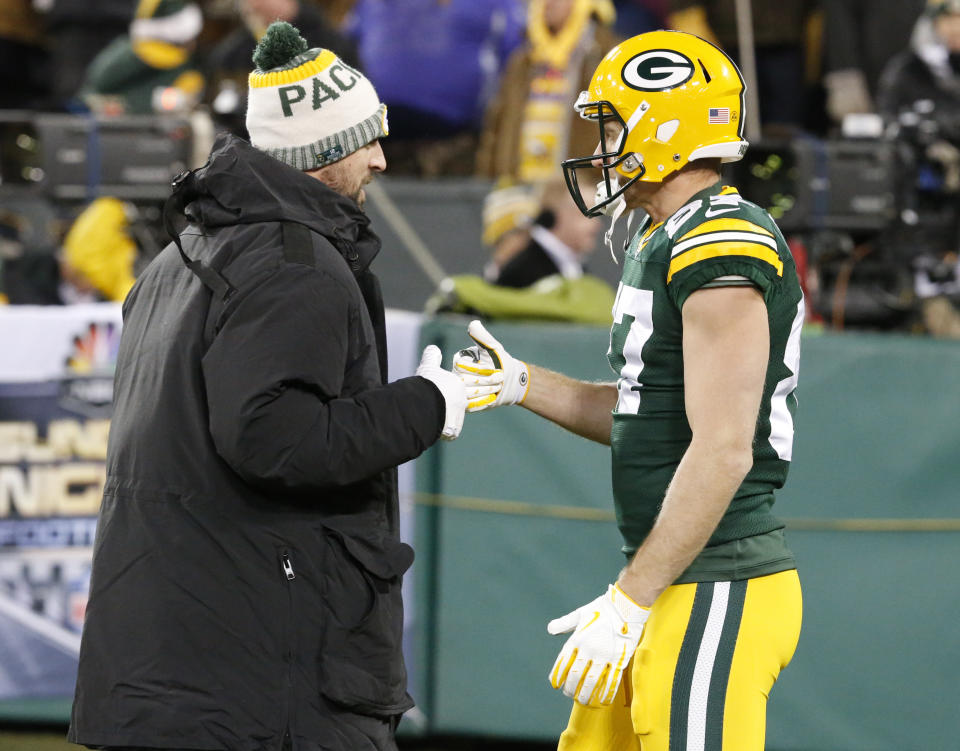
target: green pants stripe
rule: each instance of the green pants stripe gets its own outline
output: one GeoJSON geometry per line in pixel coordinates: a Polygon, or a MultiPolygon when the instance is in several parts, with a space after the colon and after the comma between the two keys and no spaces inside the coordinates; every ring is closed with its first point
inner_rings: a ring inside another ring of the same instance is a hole
{"type": "Polygon", "coordinates": [[[707,582],[698,584],[689,620],[676,665],[672,690],[670,728],[670,751],[722,751],[723,715],[727,685],[745,600],[747,581],[735,582],[707,582]]]}
{"type": "Polygon", "coordinates": [[[687,709],[689,705],[690,692],[698,654],[709,614],[713,597],[712,584],[698,584],[686,631],[676,665],[672,690],[669,745],[671,751],[685,751],[687,736],[687,709]]]}

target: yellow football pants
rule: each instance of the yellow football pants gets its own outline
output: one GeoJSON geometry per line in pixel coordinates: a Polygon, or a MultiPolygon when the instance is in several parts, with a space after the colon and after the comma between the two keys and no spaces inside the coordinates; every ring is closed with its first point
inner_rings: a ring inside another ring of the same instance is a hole
{"type": "Polygon", "coordinates": [[[560,740],[559,751],[764,751],[766,699],[782,668],[790,662],[799,638],[802,610],[801,588],[796,570],[735,582],[707,582],[675,585],[665,590],[653,605],[640,642],[612,705],[588,708],[575,702],[568,725],[560,740]]]}

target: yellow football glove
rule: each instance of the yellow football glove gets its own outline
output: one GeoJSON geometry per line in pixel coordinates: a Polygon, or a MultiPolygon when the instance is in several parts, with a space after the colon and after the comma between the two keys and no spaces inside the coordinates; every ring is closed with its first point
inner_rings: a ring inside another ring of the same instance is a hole
{"type": "Polygon", "coordinates": [[[477,412],[503,405],[523,403],[529,389],[529,372],[526,363],[509,355],[497,339],[490,334],[478,319],[469,324],[468,333],[478,344],[459,351],[454,357],[453,370],[463,381],[467,391],[467,412],[477,412]]]}
{"type": "Polygon", "coordinates": [[[616,584],[611,584],[606,592],[595,600],[560,618],[550,621],[547,627],[549,633],[554,635],[573,631],[560,653],[550,673],[549,680],[552,686],[583,705],[609,705],[616,695],[625,669],[637,647],[650,611],[634,602],[616,584]]]}

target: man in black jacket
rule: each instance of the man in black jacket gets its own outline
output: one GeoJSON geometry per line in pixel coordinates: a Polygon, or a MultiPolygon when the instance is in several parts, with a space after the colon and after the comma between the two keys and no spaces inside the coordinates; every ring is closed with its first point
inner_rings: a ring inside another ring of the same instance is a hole
{"type": "Polygon", "coordinates": [[[257,50],[248,115],[252,145],[228,134],[218,138],[207,165],[179,180],[169,206],[184,209],[189,225],[145,270],[124,302],[124,329],[115,376],[115,409],[108,450],[107,479],[94,550],[92,579],[69,740],[92,747],[296,751],[393,749],[396,721],[411,705],[401,651],[401,576],[414,559],[411,548],[399,540],[395,466],[420,454],[440,437],[456,438],[462,425],[466,391],[455,375],[441,369],[439,349],[428,346],[417,375],[387,384],[384,309],[376,278],[368,268],[380,245],[363,212],[364,184],[386,165],[377,139],[387,134],[385,112],[368,80],[326,50],[309,50],[289,24],[274,24],[257,50]]]}
{"type": "Polygon", "coordinates": [[[567,279],[578,279],[584,274],[584,261],[597,248],[597,235],[602,226],[596,219],[584,216],[573,201],[562,178],[558,177],[549,181],[544,185],[541,198],[541,209],[530,229],[530,240],[522,250],[507,262],[499,272],[494,283],[506,287],[525,288],[546,277],[558,274],[567,279]]]}

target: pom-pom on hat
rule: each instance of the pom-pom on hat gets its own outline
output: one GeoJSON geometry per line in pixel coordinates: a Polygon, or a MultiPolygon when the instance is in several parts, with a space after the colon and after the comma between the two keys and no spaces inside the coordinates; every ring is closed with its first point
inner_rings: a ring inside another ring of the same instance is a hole
{"type": "Polygon", "coordinates": [[[388,133],[386,106],[381,103],[371,83],[363,74],[346,64],[330,50],[318,48],[310,49],[295,27],[286,22],[271,23],[252,56],[256,69],[250,73],[246,125],[252,145],[298,170],[312,170],[335,162],[388,133]]]}

